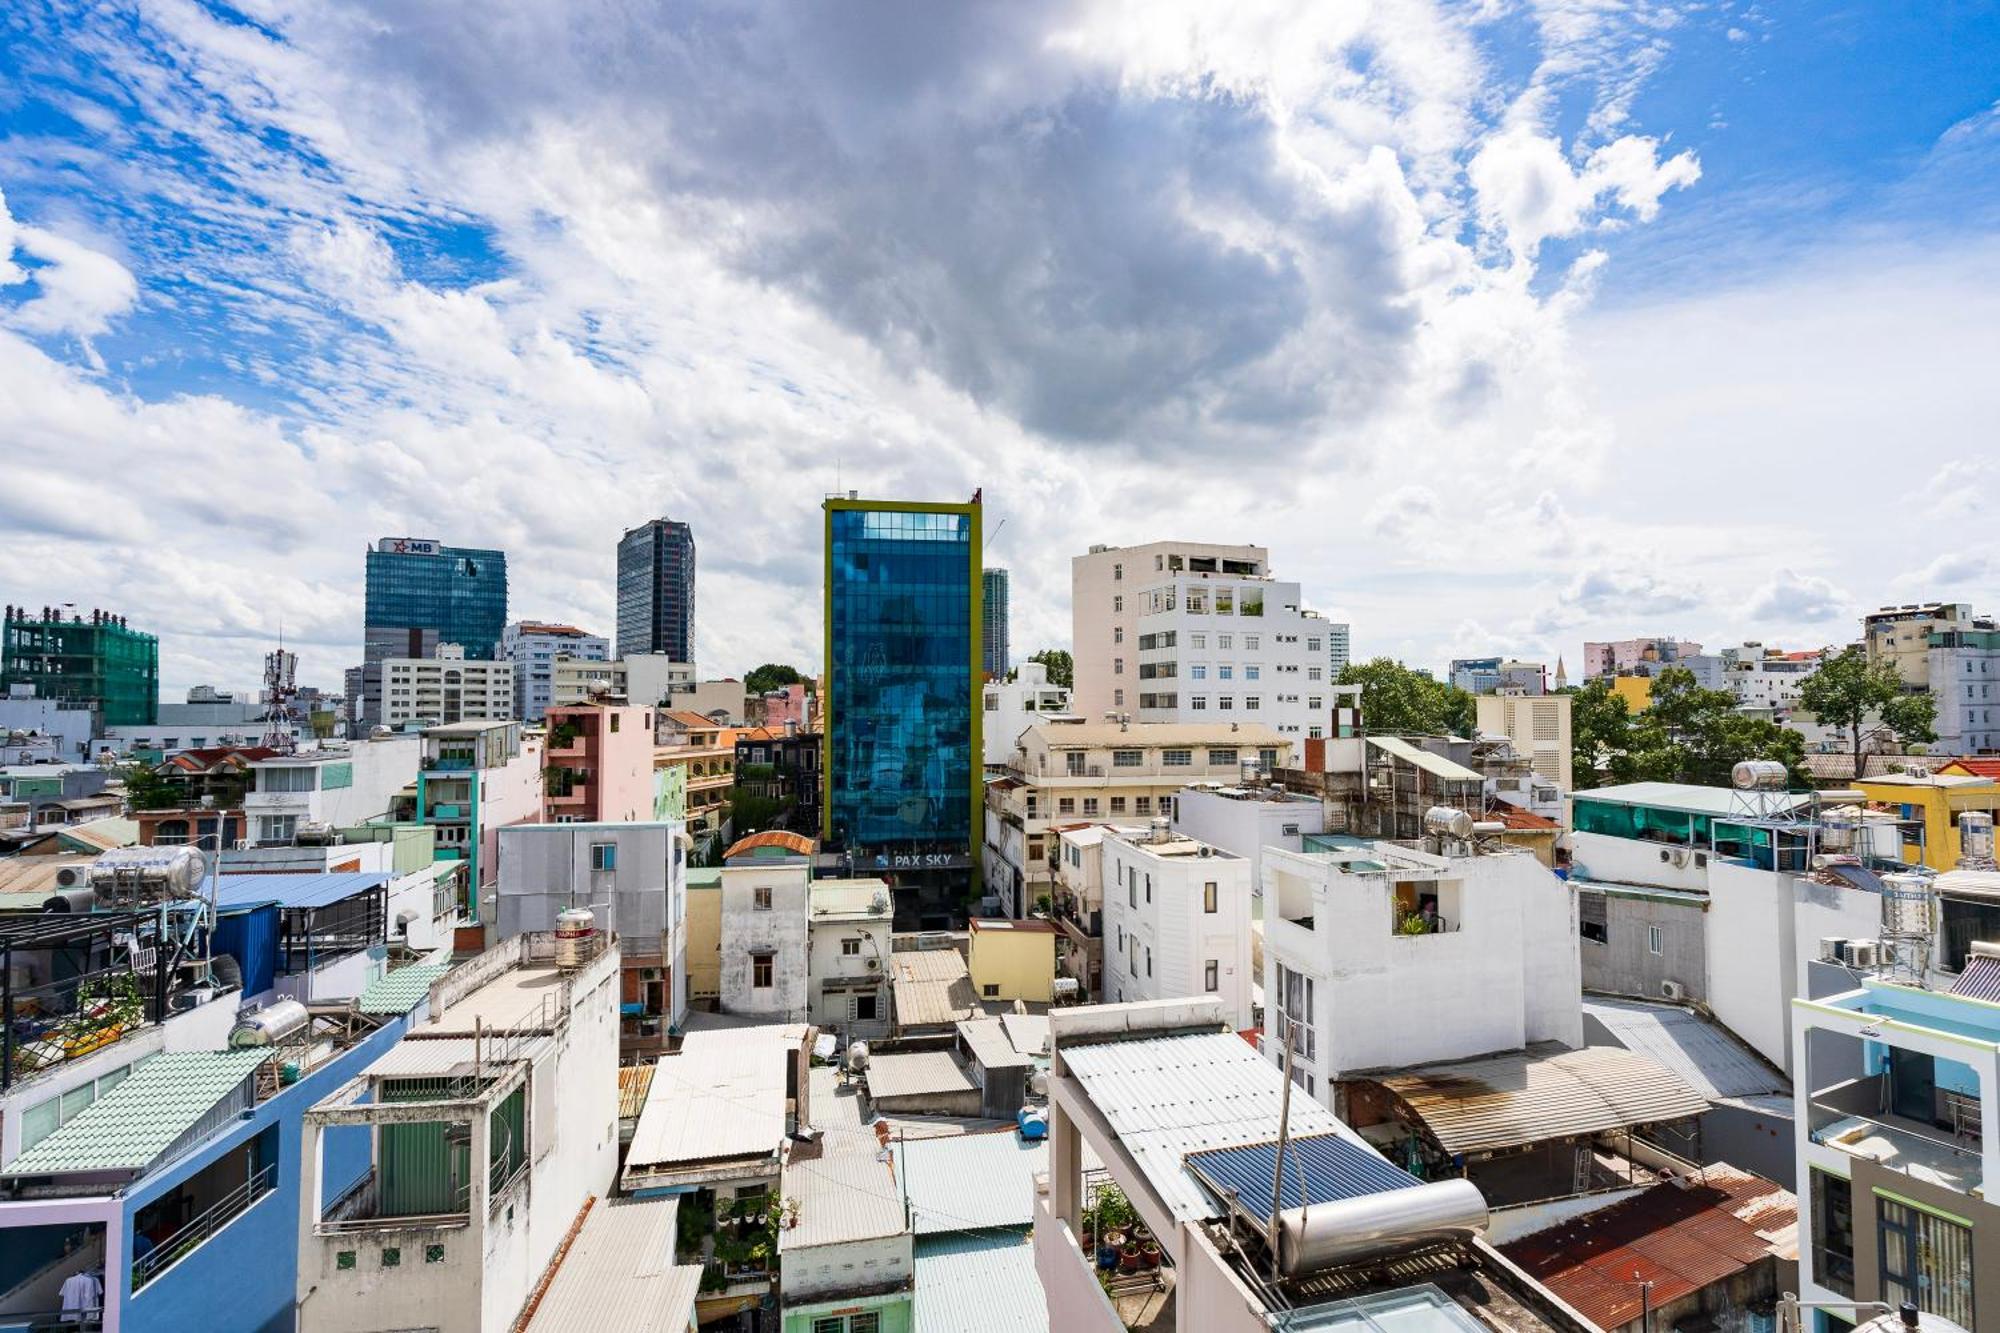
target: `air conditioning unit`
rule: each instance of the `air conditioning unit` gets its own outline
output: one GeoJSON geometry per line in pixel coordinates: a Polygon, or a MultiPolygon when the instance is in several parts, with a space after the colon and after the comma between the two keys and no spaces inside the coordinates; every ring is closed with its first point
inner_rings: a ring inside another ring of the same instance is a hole
{"type": "Polygon", "coordinates": [[[1839,963],[1844,961],[1844,952],[1848,941],[1843,937],[1821,937],[1820,942],[1819,960],[1828,963],[1839,963]]]}
{"type": "Polygon", "coordinates": [[[662,979],[662,968],[642,968],[639,972],[640,980],[645,981],[657,981],[662,979]]]}
{"type": "Polygon", "coordinates": [[[1663,980],[1661,984],[1661,993],[1663,998],[1669,1002],[1680,1003],[1686,999],[1686,988],[1682,983],[1672,980],[1663,980]]]}
{"type": "Polygon", "coordinates": [[[871,971],[879,970],[881,964],[880,959],[871,957],[866,962],[867,969],[871,971]]]}
{"type": "Polygon", "coordinates": [[[1686,867],[1690,858],[1689,850],[1682,848],[1672,850],[1671,856],[1672,864],[1677,867],[1682,868],[1686,867]]]}
{"type": "Polygon", "coordinates": [[[1879,943],[1874,941],[1853,940],[1847,942],[1845,950],[1845,962],[1850,968],[1861,969],[1871,969],[1878,966],[1881,952],[1879,943]]]}

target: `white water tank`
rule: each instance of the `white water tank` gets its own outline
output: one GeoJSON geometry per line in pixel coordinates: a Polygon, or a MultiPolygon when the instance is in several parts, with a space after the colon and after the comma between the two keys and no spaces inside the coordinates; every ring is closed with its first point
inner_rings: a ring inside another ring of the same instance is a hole
{"type": "Polygon", "coordinates": [[[847,1067],[853,1071],[862,1071],[867,1068],[869,1057],[869,1047],[865,1041],[854,1041],[848,1048],[846,1059],[847,1067]]]}
{"type": "Polygon", "coordinates": [[[1968,810],[1958,813],[1958,828],[1960,839],[1960,863],[1989,864],[1994,860],[1995,839],[1993,815],[1989,812],[1968,810]]]}
{"type": "Polygon", "coordinates": [[[1822,851],[1832,853],[1850,853],[1854,848],[1856,824],[1852,816],[1844,813],[1829,813],[1821,818],[1819,836],[1819,846],[1822,851]]]}
{"type": "Polygon", "coordinates": [[[102,895],[113,888],[123,897],[149,902],[165,899],[196,897],[207,869],[201,850],[189,845],[119,847],[106,852],[90,865],[88,873],[89,883],[102,895]]]}
{"type": "Polygon", "coordinates": [[[1934,886],[1930,876],[1916,873],[1882,875],[1881,918],[1884,935],[1902,938],[1929,938],[1934,931],[1935,905],[1934,886]]]}

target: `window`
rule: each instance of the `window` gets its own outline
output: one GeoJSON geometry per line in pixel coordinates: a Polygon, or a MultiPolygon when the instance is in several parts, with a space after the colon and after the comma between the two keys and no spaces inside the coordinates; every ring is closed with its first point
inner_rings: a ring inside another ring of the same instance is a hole
{"type": "Polygon", "coordinates": [[[1663,951],[1662,931],[1658,925],[1648,925],[1647,930],[1648,951],[1655,955],[1661,955],[1663,951]]]}
{"type": "Polygon", "coordinates": [[[841,955],[846,956],[859,956],[862,941],[858,938],[845,938],[840,941],[841,947],[841,955]]]}
{"type": "Polygon", "coordinates": [[[1133,798],[1134,814],[1139,815],[1149,815],[1151,811],[1151,797],[1146,795],[1140,795],[1133,798]]]}
{"type": "Polygon", "coordinates": [[[1217,634],[1217,645],[1220,650],[1229,650],[1233,648],[1234,634],[1217,634]]]}
{"type": "Polygon", "coordinates": [[[1244,698],[1243,707],[1247,710],[1260,710],[1261,704],[1261,696],[1257,695],[1249,695],[1244,698]]]}
{"type": "Polygon", "coordinates": [[[1200,695],[1190,696],[1190,709],[1204,711],[1207,709],[1207,700],[1206,696],[1200,695]]]}
{"type": "MultiPolygon", "coordinates": [[[[257,770],[255,789],[259,792],[294,793],[316,790],[316,770],[311,767],[287,767],[283,768],[267,768],[257,770]]],[[[172,748],[175,742],[171,738],[165,742],[165,748],[172,748]]]]}
{"type": "Polygon", "coordinates": [[[1323,675],[1323,668],[1315,666],[1308,668],[1307,674],[1310,681],[1318,681],[1322,679],[1323,675]]]}
{"type": "Polygon", "coordinates": [[[760,911],[772,911],[772,897],[773,891],[770,886],[756,886],[753,890],[753,910],[760,911]]]}
{"type": "Polygon", "coordinates": [[[1256,635],[1245,635],[1243,646],[1246,651],[1258,651],[1260,644],[1260,636],[1256,635]]]}
{"type": "Polygon", "coordinates": [[[1114,614],[1123,612],[1123,599],[1122,595],[1118,595],[1113,598],[1114,604],[1114,614]]]}
{"type": "Polygon", "coordinates": [[[1095,816],[1099,814],[1099,797],[1084,797],[1082,813],[1087,816],[1095,816]]]}
{"type": "Polygon", "coordinates": [[[1149,872],[1144,875],[1145,901],[1150,904],[1152,900],[1152,886],[1150,873],[1149,872]]]}
{"type": "Polygon", "coordinates": [[[590,866],[593,871],[615,870],[617,845],[610,842],[590,844],[590,866]]]}
{"type": "Polygon", "coordinates": [[[1121,644],[1124,642],[1124,628],[1121,626],[1114,626],[1114,643],[1121,644]]]}
{"type": "Polygon", "coordinates": [[[1124,664],[1122,657],[1114,659],[1114,674],[1123,674],[1124,664]]]}
{"type": "Polygon", "coordinates": [[[1224,680],[1232,679],[1233,674],[1233,670],[1232,666],[1224,664],[1218,666],[1217,673],[1219,679],[1224,680]]]}
{"type": "Polygon", "coordinates": [[[1143,763],[1143,751],[1135,749],[1122,749],[1113,751],[1113,763],[1115,767],[1140,767],[1143,763]]]}
{"type": "Polygon", "coordinates": [[[1204,884],[1203,893],[1203,912],[1209,914],[1215,914],[1218,910],[1218,883],[1211,881],[1204,884]]]}
{"type": "Polygon", "coordinates": [[[1969,1328],[1973,1319],[1973,1268],[1971,1231],[1967,1226],[1877,1194],[1879,1265],[1884,1299],[1892,1303],[1911,1302],[1969,1328]]]}
{"type": "Polygon", "coordinates": [[[1259,665],[1255,664],[1246,664],[1244,668],[1244,678],[1247,682],[1261,679],[1261,670],[1259,665]]]}
{"type": "Polygon", "coordinates": [[[1193,664],[1190,669],[1189,675],[1191,679],[1200,680],[1206,679],[1207,675],[1207,667],[1203,664],[1193,664]]]}
{"type": "Polygon", "coordinates": [[[753,987],[760,989],[771,988],[773,984],[774,956],[768,953],[752,955],[753,987]]]}
{"type": "Polygon", "coordinates": [[[1114,704],[1119,707],[1123,707],[1125,703],[1125,693],[1123,688],[1114,690],[1114,704]]]}
{"type": "Polygon", "coordinates": [[[1000,985],[997,983],[985,983],[982,988],[982,993],[985,998],[998,998],[1000,991],[1000,985]]]}
{"type": "Polygon", "coordinates": [[[1126,813],[1127,805],[1127,798],[1120,796],[1109,797],[1109,810],[1112,815],[1119,815],[1126,813]]]}
{"type": "Polygon", "coordinates": [[[1585,941],[1602,945],[1608,943],[1608,931],[1606,897],[1603,893],[1578,892],[1579,929],[1581,938],[1585,941]]]}
{"type": "Polygon", "coordinates": [[[1145,973],[1149,978],[1153,973],[1153,961],[1151,948],[1148,945],[1145,950],[1145,973]]]}
{"type": "Polygon", "coordinates": [[[878,1311],[862,1311],[849,1314],[814,1318],[811,1325],[811,1333],[880,1333],[880,1316],[878,1311]]]}
{"type": "MultiPolygon", "coordinates": [[[[1136,874],[1127,881],[1128,893],[1128,906],[1134,908],[1138,907],[1138,890],[1136,874]]],[[[1124,868],[1120,866],[1121,872],[1124,868]]]]}
{"type": "Polygon", "coordinates": [[[267,842],[290,842],[295,834],[298,816],[286,815],[284,816],[263,816],[259,818],[260,830],[260,840],[267,842]]]}
{"type": "Polygon", "coordinates": [[[1312,978],[1295,972],[1279,963],[1277,970],[1279,1023],[1276,1027],[1279,1049],[1283,1049],[1288,1027],[1293,1034],[1293,1048],[1299,1056],[1308,1060],[1314,1059],[1316,1054],[1315,1034],[1312,1024],[1314,985],[1312,978]]]}
{"type": "Polygon", "coordinates": [[[1238,751],[1234,748],[1210,748],[1207,753],[1207,761],[1210,766],[1230,766],[1238,763],[1238,751]]]}
{"type": "Polygon", "coordinates": [[[1317,637],[1307,637],[1307,651],[1316,653],[1321,651],[1321,640],[1317,637]]]}
{"type": "Polygon", "coordinates": [[[609,729],[612,733],[616,733],[620,731],[621,715],[614,713],[610,716],[609,725],[609,729]]]}
{"type": "Polygon", "coordinates": [[[1057,810],[1059,814],[1073,814],[1075,810],[1075,797],[1059,797],[1057,803],[1057,810]]]}
{"type": "Polygon", "coordinates": [[[1190,635],[1190,645],[1192,648],[1205,650],[1207,646],[1207,635],[1204,633],[1197,632],[1190,635]]]}
{"type": "MultiPolygon", "coordinates": [[[[1123,568],[1122,563],[1114,563],[1113,570],[1114,581],[1122,581],[1123,575],[1123,568]]],[[[819,1333],[816,1328],[815,1333],[819,1333]]]]}
{"type": "Polygon", "coordinates": [[[849,1014],[851,1021],[875,1021],[878,1017],[878,996],[873,992],[850,997],[849,1014]]]}
{"type": "Polygon", "coordinates": [[[1810,1171],[1813,1276],[1817,1284],[1852,1298],[1855,1290],[1853,1242],[1852,1188],[1849,1180],[1816,1168],[1810,1171]]]}
{"type": "Polygon", "coordinates": [[[1161,763],[1163,767],[1187,767],[1192,765],[1192,749],[1163,749],[1161,753],[1161,763]]]}
{"type": "Polygon", "coordinates": [[[1323,700],[1322,696],[1314,695],[1308,697],[1307,703],[1308,709],[1317,710],[1323,708],[1323,700]]]}
{"type": "Polygon", "coordinates": [[[1219,991],[1219,966],[1217,960],[1206,960],[1204,967],[1204,990],[1211,993],[1219,991]]]}

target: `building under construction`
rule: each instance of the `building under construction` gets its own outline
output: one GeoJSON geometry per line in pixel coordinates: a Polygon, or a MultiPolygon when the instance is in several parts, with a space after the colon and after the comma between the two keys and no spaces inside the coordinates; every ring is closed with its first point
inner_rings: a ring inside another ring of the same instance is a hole
{"type": "Polygon", "coordinates": [[[0,643],[0,693],[19,683],[32,686],[36,697],[89,706],[99,714],[99,726],[155,725],[158,711],[158,642],[155,636],[127,628],[124,618],[97,610],[64,618],[61,608],[43,607],[38,614],[29,608],[8,605],[4,617],[4,641],[0,643]]]}

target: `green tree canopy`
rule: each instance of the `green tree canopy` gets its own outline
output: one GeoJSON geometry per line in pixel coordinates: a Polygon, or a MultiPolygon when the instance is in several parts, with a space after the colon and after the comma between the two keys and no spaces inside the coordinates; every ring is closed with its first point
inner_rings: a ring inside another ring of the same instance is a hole
{"type": "Polygon", "coordinates": [[[1073,658],[1069,650],[1045,649],[1030,656],[1027,660],[1041,664],[1046,667],[1048,680],[1051,685],[1066,688],[1073,688],[1073,658]]]}
{"type": "Polygon", "coordinates": [[[1733,766],[1742,760],[1772,760],[1784,763],[1794,785],[1807,785],[1802,736],[1771,721],[1741,712],[1732,692],[1701,688],[1690,670],[1670,666],[1653,679],[1650,707],[1634,715],[1604,679],[1591,681],[1573,695],[1572,723],[1575,782],[1578,789],[1636,781],[1653,781],[1728,786],[1733,766]]]}
{"type": "Polygon", "coordinates": [[[142,763],[131,763],[121,767],[120,773],[125,789],[124,793],[128,808],[132,810],[178,809],[186,803],[186,793],[181,786],[167,780],[152,766],[142,763]]]}
{"type": "Polygon", "coordinates": [[[798,669],[787,664],[765,663],[751,670],[744,679],[745,691],[751,694],[761,694],[797,683],[810,681],[798,669]]]}
{"type": "Polygon", "coordinates": [[[1905,745],[1934,740],[1935,700],[1927,694],[1905,693],[1901,677],[1890,663],[1870,664],[1861,645],[1852,645],[1827,659],[1800,684],[1799,705],[1824,725],[1840,727],[1849,733],[1856,777],[1861,774],[1863,728],[1873,716],[1905,745]]]}
{"type": "Polygon", "coordinates": [[[1468,736],[1474,725],[1475,708],[1471,694],[1384,657],[1344,667],[1336,683],[1362,686],[1361,708],[1364,723],[1371,733],[1468,736]]]}

